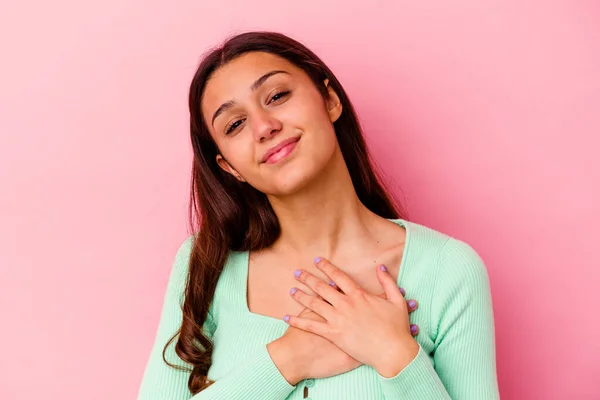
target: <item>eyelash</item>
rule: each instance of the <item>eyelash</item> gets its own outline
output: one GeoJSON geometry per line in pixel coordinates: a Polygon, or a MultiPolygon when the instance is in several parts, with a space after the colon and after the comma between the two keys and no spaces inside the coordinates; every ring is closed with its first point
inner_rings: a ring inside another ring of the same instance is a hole
{"type": "Polygon", "coordinates": [[[291,91],[281,91],[283,92],[276,93],[271,99],[268,104],[272,102],[272,101],[276,101],[280,99],[285,97],[291,93],[291,91]],[[274,98],[278,96],[282,96],[276,99],[274,98]]]}
{"type": "MultiPolygon", "coordinates": [[[[283,91],[273,95],[267,104],[269,104],[274,101],[277,101],[287,96],[292,92],[290,91],[283,91]],[[281,96],[279,97],[276,96],[281,96]]],[[[227,127],[226,130],[225,134],[227,135],[234,131],[240,125],[243,120],[236,120],[227,127]]]]}

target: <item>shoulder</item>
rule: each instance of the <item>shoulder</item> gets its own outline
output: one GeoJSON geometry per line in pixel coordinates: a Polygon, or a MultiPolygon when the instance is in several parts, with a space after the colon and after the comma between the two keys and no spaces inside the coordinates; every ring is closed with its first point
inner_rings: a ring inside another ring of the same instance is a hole
{"type": "Polygon", "coordinates": [[[426,258],[430,267],[436,270],[438,274],[453,275],[463,275],[480,274],[486,270],[483,260],[477,251],[469,244],[464,241],[449,235],[445,233],[414,222],[406,222],[407,226],[407,232],[410,237],[408,241],[409,251],[412,252],[411,256],[418,259],[426,258]]]}
{"type": "Polygon", "coordinates": [[[168,291],[167,295],[182,300],[188,274],[189,270],[189,264],[195,238],[194,235],[190,235],[184,240],[178,244],[177,249],[172,264],[168,282],[168,291]]]}
{"type": "Polygon", "coordinates": [[[487,318],[491,312],[491,293],[488,273],[485,263],[480,255],[471,245],[464,241],[422,225],[410,223],[409,228],[414,235],[410,238],[409,247],[409,255],[415,263],[411,265],[411,271],[407,271],[411,278],[418,288],[418,295],[423,297],[421,304],[428,304],[429,318],[429,325],[433,332],[439,331],[441,322],[445,318],[451,320],[455,317],[471,312],[480,312],[487,318]]]}
{"type": "Polygon", "coordinates": [[[451,306],[462,310],[468,304],[482,301],[488,304],[491,300],[489,276],[485,263],[479,253],[467,242],[427,227],[420,225],[416,229],[420,231],[422,243],[416,244],[421,246],[421,252],[431,255],[426,264],[421,264],[422,268],[428,272],[426,276],[429,281],[427,285],[431,290],[431,299],[432,313],[440,315],[451,306]]]}
{"type": "Polygon", "coordinates": [[[440,267],[446,274],[458,275],[462,277],[471,276],[480,276],[487,273],[487,271],[483,260],[477,251],[469,244],[461,240],[450,237],[441,250],[440,255],[440,267]]]}
{"type": "Polygon", "coordinates": [[[179,245],[176,252],[175,260],[180,262],[189,261],[194,244],[195,239],[197,235],[190,235],[184,240],[179,245]]]}
{"type": "Polygon", "coordinates": [[[175,255],[170,276],[170,282],[181,290],[187,276],[189,269],[189,264],[194,244],[195,235],[190,235],[178,245],[175,255]]]}
{"type": "MultiPolygon", "coordinates": [[[[246,252],[227,250],[227,255],[224,264],[218,273],[219,275],[213,296],[210,300],[209,313],[209,319],[218,319],[219,309],[224,306],[220,303],[228,303],[229,299],[232,295],[231,291],[232,285],[236,285],[240,278],[240,273],[244,270],[241,268],[246,258],[246,252]]],[[[184,241],[180,243],[176,252],[170,280],[174,291],[179,297],[182,305],[185,299],[185,290],[188,279],[190,279],[190,262],[192,254],[195,250],[193,246],[197,245],[198,234],[197,233],[187,237],[184,241]]],[[[214,269],[210,273],[217,273],[214,269]]],[[[223,305],[227,308],[227,304],[223,305]]]]}
{"type": "MultiPolygon", "coordinates": [[[[178,246],[173,264],[172,275],[171,273],[172,279],[185,279],[189,273],[190,265],[190,261],[197,237],[197,233],[189,236],[182,242],[178,246]]],[[[227,250],[227,255],[223,266],[219,275],[219,282],[224,281],[228,281],[236,278],[240,270],[239,266],[245,259],[247,257],[246,252],[227,250]]]]}
{"type": "Polygon", "coordinates": [[[489,282],[488,273],[484,261],[477,251],[469,244],[464,241],[434,229],[412,222],[406,222],[407,234],[407,245],[406,254],[409,261],[403,277],[432,297],[431,301],[435,303],[444,301],[446,297],[453,297],[459,292],[475,294],[489,292],[489,282]]]}
{"type": "Polygon", "coordinates": [[[476,250],[469,244],[464,241],[451,237],[450,236],[440,251],[439,258],[436,267],[438,270],[438,279],[437,286],[446,286],[450,288],[459,287],[466,291],[478,291],[482,289],[487,290],[489,283],[489,278],[486,266],[482,258],[476,250]]]}

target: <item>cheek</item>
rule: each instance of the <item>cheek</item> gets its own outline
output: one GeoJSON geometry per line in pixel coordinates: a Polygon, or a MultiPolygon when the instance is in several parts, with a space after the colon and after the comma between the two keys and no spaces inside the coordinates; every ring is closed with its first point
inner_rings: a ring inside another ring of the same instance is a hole
{"type": "Polygon", "coordinates": [[[246,143],[242,140],[236,140],[236,138],[232,138],[226,142],[218,145],[219,150],[227,162],[240,174],[247,179],[247,177],[252,175],[252,170],[256,164],[251,144],[246,143]]]}
{"type": "Polygon", "coordinates": [[[313,154],[327,155],[331,153],[335,147],[337,140],[335,130],[329,118],[329,116],[325,110],[313,110],[313,116],[307,123],[307,131],[309,142],[310,140],[313,154]]]}
{"type": "Polygon", "coordinates": [[[304,112],[307,130],[311,133],[314,133],[320,136],[319,139],[330,141],[335,134],[331,120],[321,97],[317,97],[319,98],[306,103],[310,105],[304,112]]]}

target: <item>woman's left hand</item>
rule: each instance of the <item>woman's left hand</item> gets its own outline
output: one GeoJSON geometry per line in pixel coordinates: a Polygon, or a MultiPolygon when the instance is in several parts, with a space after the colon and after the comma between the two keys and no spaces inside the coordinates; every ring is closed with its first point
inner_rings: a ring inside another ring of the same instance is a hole
{"type": "Polygon", "coordinates": [[[409,311],[406,302],[395,281],[383,266],[377,267],[377,276],[385,291],[387,299],[368,293],[345,273],[325,259],[317,258],[315,262],[316,267],[328,276],[342,292],[337,290],[329,284],[304,270],[298,270],[295,274],[297,279],[312,289],[320,298],[309,295],[298,289],[292,288],[291,293],[295,300],[322,316],[327,322],[319,322],[295,316],[289,316],[288,323],[292,326],[318,335],[328,339],[353,358],[376,369],[379,374],[385,377],[394,377],[415,358],[419,349],[418,343],[413,339],[408,315],[409,311]]]}

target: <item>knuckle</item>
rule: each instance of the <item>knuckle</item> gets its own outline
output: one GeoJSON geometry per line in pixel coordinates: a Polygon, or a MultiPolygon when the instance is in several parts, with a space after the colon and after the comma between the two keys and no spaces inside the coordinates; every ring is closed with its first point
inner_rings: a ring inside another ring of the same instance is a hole
{"type": "Polygon", "coordinates": [[[306,299],[308,296],[307,294],[300,290],[299,290],[295,293],[294,297],[297,298],[295,299],[301,303],[306,305],[306,299]]]}
{"type": "Polygon", "coordinates": [[[338,329],[329,328],[327,331],[328,338],[335,342],[339,341],[342,335],[338,329]]]}
{"type": "Polygon", "coordinates": [[[364,289],[359,287],[351,293],[351,298],[353,298],[355,300],[363,300],[367,298],[368,297],[368,293],[364,289]]]}
{"type": "Polygon", "coordinates": [[[323,294],[325,292],[326,286],[330,286],[324,283],[326,282],[319,280],[315,283],[314,288],[315,292],[319,294],[323,294]]]}
{"type": "Polygon", "coordinates": [[[342,300],[338,306],[340,310],[346,313],[352,312],[352,311],[355,307],[356,303],[355,299],[354,299],[349,296],[345,296],[345,299],[342,300]]]}
{"type": "Polygon", "coordinates": [[[341,298],[339,302],[339,307],[344,308],[350,307],[353,302],[353,300],[351,296],[347,295],[341,298]]]}
{"type": "Polygon", "coordinates": [[[343,277],[342,272],[336,269],[337,270],[333,270],[328,274],[330,277],[334,282],[338,282],[341,281],[342,277],[343,277]]]}

